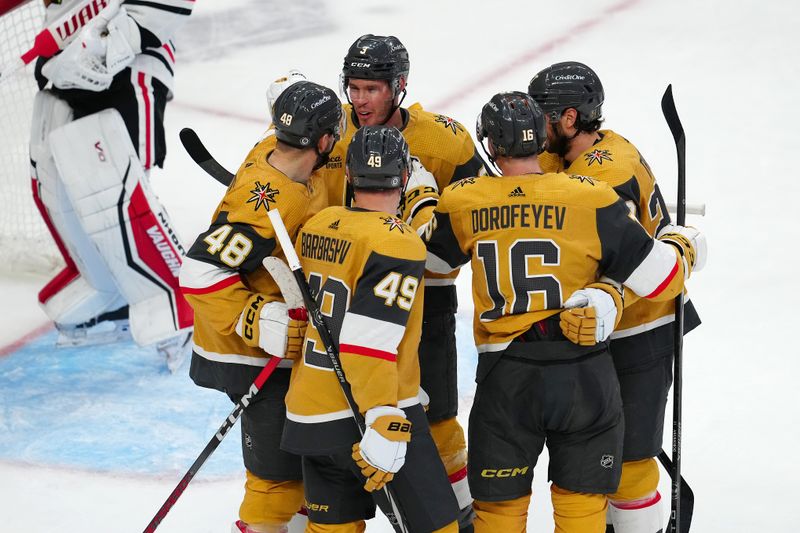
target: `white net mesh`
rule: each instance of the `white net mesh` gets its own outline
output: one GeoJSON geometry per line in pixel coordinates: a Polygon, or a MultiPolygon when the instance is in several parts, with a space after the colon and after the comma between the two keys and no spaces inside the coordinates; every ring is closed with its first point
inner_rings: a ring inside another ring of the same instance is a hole
{"type": "MultiPolygon", "coordinates": [[[[0,270],[19,272],[49,272],[55,269],[60,261],[58,252],[37,210],[32,198],[28,147],[33,101],[37,88],[34,80],[33,63],[24,70],[17,72],[0,83],[0,190],[3,202],[0,211],[0,270]]],[[[21,1],[17,7],[0,16],[0,68],[4,68],[30,47],[37,32],[41,29],[44,10],[41,0],[21,1]]],[[[10,2],[3,2],[2,8],[10,2]]]]}

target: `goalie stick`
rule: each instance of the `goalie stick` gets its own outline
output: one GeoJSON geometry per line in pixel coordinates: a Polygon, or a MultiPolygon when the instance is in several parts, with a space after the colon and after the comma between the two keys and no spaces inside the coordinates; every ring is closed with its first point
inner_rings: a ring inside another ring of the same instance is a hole
{"type": "MultiPolygon", "coordinates": [[[[684,322],[684,307],[683,292],[675,298],[673,390],[672,463],[668,469],[671,477],[671,509],[668,529],[670,533],[687,533],[690,529],[693,506],[693,495],[690,490],[691,502],[684,507],[684,503],[688,498],[683,496],[683,480],[681,474],[682,402],[682,357],[684,322]]],[[[670,83],[661,100],[662,111],[675,142],[677,155],[678,176],[676,221],[678,225],[685,225],[686,208],[685,193],[685,133],[676,109],[670,83]]],[[[662,452],[666,459],[666,454],[662,452]]]]}
{"type": "MultiPolygon", "coordinates": [[[[308,313],[316,328],[340,385],[359,431],[362,437],[366,429],[365,421],[352,394],[349,382],[347,380],[339,358],[338,348],[334,342],[333,337],[315,299],[312,295],[290,237],[278,210],[272,209],[267,213],[279,242],[302,295],[308,313]]],[[[408,532],[407,522],[399,506],[398,501],[390,484],[386,484],[381,492],[387,501],[388,505],[380,505],[395,530],[402,533],[408,532]]]]}

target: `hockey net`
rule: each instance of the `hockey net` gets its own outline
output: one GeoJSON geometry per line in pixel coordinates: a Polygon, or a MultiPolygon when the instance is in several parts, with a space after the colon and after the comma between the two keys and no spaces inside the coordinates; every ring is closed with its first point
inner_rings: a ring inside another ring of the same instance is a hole
{"type": "MultiPolygon", "coordinates": [[[[20,71],[0,82],[0,191],[2,195],[3,206],[0,210],[0,247],[3,259],[0,263],[0,270],[8,272],[24,272],[45,273],[53,271],[61,261],[57,250],[32,198],[29,155],[28,148],[34,95],[37,90],[31,63],[24,71],[20,71]]],[[[41,29],[44,12],[43,2],[39,0],[0,0],[0,68],[7,66],[30,47],[37,32],[41,29]]]]}

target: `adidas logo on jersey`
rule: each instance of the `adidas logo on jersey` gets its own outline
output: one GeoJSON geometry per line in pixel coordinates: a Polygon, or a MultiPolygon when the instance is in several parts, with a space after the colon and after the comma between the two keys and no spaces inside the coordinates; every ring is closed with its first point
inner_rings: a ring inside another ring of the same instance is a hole
{"type": "Polygon", "coordinates": [[[338,219],[332,223],[328,226],[329,229],[338,230],[339,228],[340,219],[338,219]]]}
{"type": "Polygon", "coordinates": [[[526,196],[526,195],[522,189],[518,186],[508,194],[509,197],[522,197],[526,196]]]}

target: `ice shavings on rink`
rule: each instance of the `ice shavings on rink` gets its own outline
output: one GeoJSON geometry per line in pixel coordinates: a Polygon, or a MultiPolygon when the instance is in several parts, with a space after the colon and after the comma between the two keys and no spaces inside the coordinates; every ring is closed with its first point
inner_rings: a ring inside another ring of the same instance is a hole
{"type": "MultiPolygon", "coordinates": [[[[103,346],[54,349],[56,332],[50,332],[0,360],[0,459],[53,466],[140,475],[168,476],[172,473],[184,473],[234,407],[223,393],[196,387],[188,377],[188,360],[173,376],[153,348],[138,348],[131,342],[103,346]]],[[[207,477],[231,476],[242,471],[238,424],[203,467],[200,475],[207,477]]]]}
{"type": "MultiPolygon", "coordinates": [[[[56,334],[53,330],[0,360],[0,460],[123,474],[165,477],[186,471],[234,407],[223,393],[198,387],[188,378],[188,360],[173,376],[153,348],[138,348],[131,342],[102,346],[54,349],[56,334]]],[[[468,410],[474,388],[474,371],[477,355],[471,340],[471,325],[459,321],[457,327],[459,358],[459,385],[462,415],[468,410]]],[[[239,475],[242,471],[238,423],[202,468],[200,475],[209,478],[239,475]]]]}

